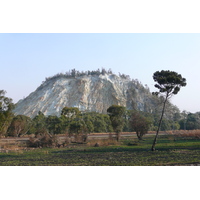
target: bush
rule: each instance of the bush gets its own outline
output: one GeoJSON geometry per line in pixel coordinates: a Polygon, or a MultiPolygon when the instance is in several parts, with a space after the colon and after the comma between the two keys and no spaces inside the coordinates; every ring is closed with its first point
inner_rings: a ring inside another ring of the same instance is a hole
{"type": "Polygon", "coordinates": [[[57,138],[55,136],[51,136],[47,134],[43,135],[41,135],[37,137],[30,137],[28,142],[28,146],[31,147],[39,148],[48,147],[53,147],[57,146],[58,142],[57,143],[57,138]]]}

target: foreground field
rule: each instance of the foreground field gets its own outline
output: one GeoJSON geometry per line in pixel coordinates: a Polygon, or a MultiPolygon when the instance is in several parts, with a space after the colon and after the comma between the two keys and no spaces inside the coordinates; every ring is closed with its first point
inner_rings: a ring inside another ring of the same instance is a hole
{"type": "Polygon", "coordinates": [[[143,141],[138,142],[137,139],[132,137],[122,138],[121,142],[117,144],[114,140],[105,143],[110,140],[99,139],[99,147],[89,146],[85,144],[71,144],[64,148],[51,148],[35,149],[27,151],[18,151],[14,152],[0,153],[0,165],[3,166],[160,166],[175,165],[182,166],[180,165],[196,166],[200,165],[200,141],[198,138],[190,137],[185,138],[181,137],[176,138],[174,135],[163,135],[159,136],[158,144],[156,146],[157,151],[153,152],[150,150],[154,136],[146,135],[143,141]]]}

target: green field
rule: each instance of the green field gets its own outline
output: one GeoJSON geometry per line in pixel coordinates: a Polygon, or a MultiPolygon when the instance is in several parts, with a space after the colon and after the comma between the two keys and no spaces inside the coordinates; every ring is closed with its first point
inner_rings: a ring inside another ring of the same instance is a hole
{"type": "Polygon", "coordinates": [[[154,136],[145,136],[143,141],[139,142],[135,139],[131,138],[122,138],[120,144],[116,145],[93,147],[82,144],[70,144],[69,146],[62,148],[50,148],[36,149],[28,151],[20,151],[4,153],[0,153],[0,165],[3,166],[163,166],[176,165],[180,166],[184,165],[200,165],[200,139],[190,138],[180,138],[174,139],[174,136],[169,135],[163,136],[165,135],[159,136],[158,142],[156,146],[157,151],[151,152],[151,147],[154,136]]]}

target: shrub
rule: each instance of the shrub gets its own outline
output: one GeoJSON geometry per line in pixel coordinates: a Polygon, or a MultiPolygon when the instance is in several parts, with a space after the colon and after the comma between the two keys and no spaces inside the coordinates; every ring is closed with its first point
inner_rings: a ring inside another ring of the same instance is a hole
{"type": "Polygon", "coordinates": [[[41,135],[37,137],[30,137],[28,143],[28,147],[34,147],[36,148],[41,147],[39,148],[48,147],[53,147],[57,146],[58,142],[56,137],[55,136],[51,136],[47,134],[43,134],[45,135],[41,135]]]}

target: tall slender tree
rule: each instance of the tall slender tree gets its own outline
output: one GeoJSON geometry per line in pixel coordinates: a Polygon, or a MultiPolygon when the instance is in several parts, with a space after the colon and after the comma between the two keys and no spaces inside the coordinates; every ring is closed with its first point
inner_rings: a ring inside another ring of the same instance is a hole
{"type": "Polygon", "coordinates": [[[157,84],[155,84],[155,87],[160,91],[158,92],[153,92],[153,95],[157,95],[162,93],[164,98],[163,99],[163,106],[161,116],[159,122],[158,127],[155,138],[153,142],[152,149],[152,151],[155,151],[155,146],[157,142],[157,139],[161,125],[163,117],[165,111],[166,103],[170,97],[177,94],[180,90],[180,88],[186,86],[186,79],[184,78],[179,74],[173,71],[165,70],[167,71],[163,70],[161,72],[157,71],[153,74],[153,78],[155,82],[157,82],[157,84]]]}

